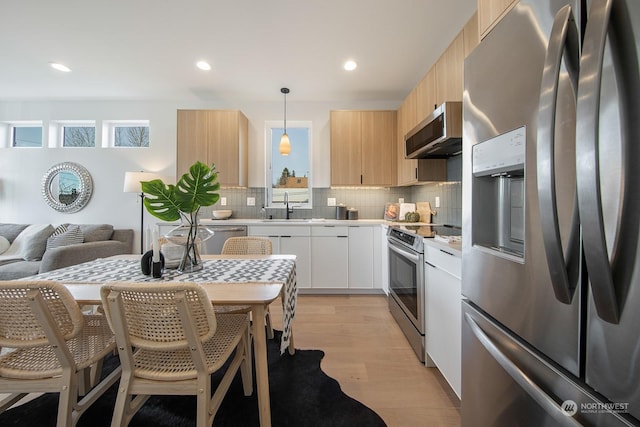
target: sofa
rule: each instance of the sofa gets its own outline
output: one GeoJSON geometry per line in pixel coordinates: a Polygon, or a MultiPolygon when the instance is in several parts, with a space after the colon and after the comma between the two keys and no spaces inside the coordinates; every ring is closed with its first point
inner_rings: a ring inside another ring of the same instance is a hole
{"type": "Polygon", "coordinates": [[[61,224],[57,226],[49,224],[22,224],[0,223],[0,280],[12,280],[34,275],[96,259],[115,255],[132,253],[134,233],[132,229],[115,229],[109,224],[61,224]]]}

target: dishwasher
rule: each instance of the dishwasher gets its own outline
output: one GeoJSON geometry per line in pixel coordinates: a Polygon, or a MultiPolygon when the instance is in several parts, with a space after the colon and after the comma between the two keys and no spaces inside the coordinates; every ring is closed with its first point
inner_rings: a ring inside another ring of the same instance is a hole
{"type": "MultiPolygon", "coordinates": [[[[247,225],[221,224],[200,224],[200,227],[205,227],[213,232],[213,236],[206,240],[202,243],[201,252],[202,255],[213,255],[220,254],[225,241],[230,237],[245,236],[247,235],[247,225]]],[[[158,232],[160,236],[164,236],[170,231],[178,226],[180,224],[164,223],[157,223],[158,232]]]]}

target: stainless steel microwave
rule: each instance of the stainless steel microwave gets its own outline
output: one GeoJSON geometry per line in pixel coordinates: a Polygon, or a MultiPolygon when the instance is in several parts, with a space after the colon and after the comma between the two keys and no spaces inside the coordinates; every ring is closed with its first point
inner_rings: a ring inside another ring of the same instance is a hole
{"type": "Polygon", "coordinates": [[[420,123],[405,136],[405,158],[412,159],[437,158],[448,158],[462,153],[462,102],[445,102],[436,108],[433,113],[420,123]]]}

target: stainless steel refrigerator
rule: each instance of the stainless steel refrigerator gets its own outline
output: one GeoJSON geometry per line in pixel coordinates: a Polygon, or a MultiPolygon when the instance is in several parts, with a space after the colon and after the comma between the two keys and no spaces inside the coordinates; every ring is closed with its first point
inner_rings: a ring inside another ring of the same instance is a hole
{"type": "Polygon", "coordinates": [[[640,0],[521,0],[511,10],[466,59],[463,110],[463,308],[462,426],[536,426],[576,425],[599,426],[640,425],[640,62],[640,0]]]}

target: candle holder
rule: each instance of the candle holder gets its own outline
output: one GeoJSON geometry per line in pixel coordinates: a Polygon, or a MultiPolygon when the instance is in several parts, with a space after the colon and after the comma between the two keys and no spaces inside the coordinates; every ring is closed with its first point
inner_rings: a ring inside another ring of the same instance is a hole
{"type": "Polygon", "coordinates": [[[162,277],[162,273],[164,268],[165,261],[164,256],[160,251],[159,258],[160,256],[160,262],[153,262],[153,250],[149,250],[142,255],[141,262],[141,270],[144,275],[150,275],[154,278],[158,278],[162,277]]]}

